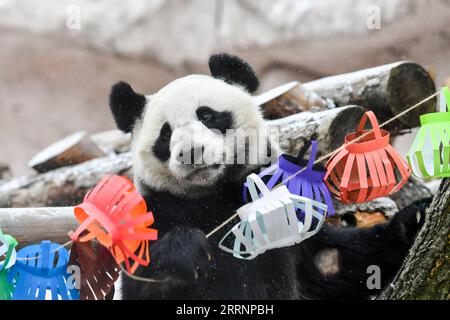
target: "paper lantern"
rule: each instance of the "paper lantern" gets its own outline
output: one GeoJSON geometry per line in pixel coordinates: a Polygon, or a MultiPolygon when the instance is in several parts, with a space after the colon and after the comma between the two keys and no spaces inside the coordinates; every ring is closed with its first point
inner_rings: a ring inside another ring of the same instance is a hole
{"type": "Polygon", "coordinates": [[[16,260],[16,252],[15,248],[18,243],[12,236],[3,234],[1,230],[0,231],[0,286],[0,300],[7,300],[11,299],[13,291],[13,286],[8,278],[8,273],[10,268],[15,264],[16,260]]]}
{"type": "Polygon", "coordinates": [[[346,136],[344,145],[335,152],[326,164],[327,172],[325,179],[328,188],[332,194],[344,203],[359,203],[373,200],[379,197],[387,196],[399,190],[406,182],[410,175],[410,169],[408,165],[397,152],[389,143],[390,132],[380,129],[378,122],[373,112],[369,111],[363,117],[356,132],[351,133],[346,136]],[[370,120],[373,130],[363,130],[367,119],[370,120]],[[362,135],[366,136],[355,142],[349,143],[362,135]]]}
{"type": "Polygon", "coordinates": [[[104,300],[114,287],[115,282],[119,276],[120,270],[114,258],[111,254],[109,250],[100,244],[94,245],[93,241],[87,242],[74,242],[71,249],[69,261],[69,265],[78,265],[81,271],[81,276],[79,280],[80,296],[80,300],[104,300]]]}
{"type": "Polygon", "coordinates": [[[20,250],[17,254],[17,260],[9,274],[9,279],[14,285],[14,292],[12,296],[12,300],[45,300],[48,296],[53,300],[75,300],[79,298],[78,291],[71,279],[71,274],[67,273],[68,261],[69,256],[67,250],[56,243],[52,243],[49,241],[42,241],[41,244],[31,245],[20,250]]]}
{"type": "Polygon", "coordinates": [[[95,238],[104,246],[109,248],[117,263],[125,262],[127,271],[133,273],[139,265],[147,266],[150,260],[149,253],[149,240],[157,240],[157,231],[148,227],[152,225],[154,221],[152,213],[147,211],[146,202],[128,179],[113,175],[109,175],[104,178],[91,190],[87,193],[82,204],[75,207],[74,212],[80,225],[75,231],[68,234],[73,241],[87,242],[95,238]],[[131,268],[129,258],[135,262],[131,268]],[[138,250],[138,255],[134,253],[138,250]]]}
{"type": "Polygon", "coordinates": [[[437,178],[450,177],[450,93],[449,88],[445,87],[441,89],[440,100],[440,112],[431,113],[420,116],[421,127],[407,155],[408,162],[411,167],[414,174],[421,178],[437,178]],[[448,107],[448,111],[446,111],[446,104],[448,107]]]}
{"type": "Polygon", "coordinates": [[[327,206],[321,203],[312,200],[308,198],[291,194],[284,184],[270,191],[260,178],[255,174],[251,174],[247,178],[248,189],[253,201],[236,210],[241,220],[222,239],[218,246],[225,251],[232,253],[237,258],[249,260],[266,251],[271,249],[289,246],[296,244],[310,237],[320,230],[326,215],[327,206]],[[232,249],[223,244],[232,233],[235,237],[232,249]],[[296,212],[297,208],[304,212],[303,219],[298,218],[296,212]],[[257,186],[260,191],[257,191],[257,186]]]}
{"type": "MultiPolygon", "coordinates": [[[[311,154],[309,160],[302,159],[303,151],[296,157],[285,155],[280,156],[277,163],[264,170],[258,175],[261,179],[268,178],[267,187],[271,189],[283,182],[286,185],[290,193],[308,198],[323,203],[327,204],[328,215],[334,215],[334,210],[331,195],[324,181],[326,170],[324,166],[318,164],[314,165],[316,159],[317,149],[317,141],[313,140],[311,143],[311,154]],[[289,180],[285,182],[288,178],[289,180]]],[[[244,187],[244,202],[247,198],[247,185],[245,182],[244,187]]]]}

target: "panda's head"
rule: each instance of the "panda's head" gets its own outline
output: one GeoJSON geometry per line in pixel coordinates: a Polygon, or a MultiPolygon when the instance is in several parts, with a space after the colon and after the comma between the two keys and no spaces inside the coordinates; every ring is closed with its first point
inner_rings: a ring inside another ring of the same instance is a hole
{"type": "Polygon", "coordinates": [[[221,181],[233,180],[242,182],[243,177],[251,170],[259,166],[267,164],[278,154],[278,145],[270,140],[265,124],[258,107],[250,95],[257,89],[259,82],[252,68],[244,61],[239,58],[225,54],[211,55],[209,65],[212,76],[200,75],[191,75],[175,80],[153,95],[147,96],[136,93],[126,82],[119,82],[112,87],[110,98],[110,106],[118,127],[123,131],[132,133],[133,168],[136,182],[138,186],[142,184],[155,190],[166,191],[180,195],[196,195],[207,192],[221,181]]]}

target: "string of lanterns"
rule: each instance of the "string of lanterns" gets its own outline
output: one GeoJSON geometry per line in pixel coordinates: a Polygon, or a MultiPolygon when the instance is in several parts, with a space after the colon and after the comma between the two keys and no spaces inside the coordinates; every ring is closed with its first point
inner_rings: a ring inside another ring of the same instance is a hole
{"type": "MultiPolygon", "coordinates": [[[[236,214],[208,234],[208,238],[237,216],[241,219],[219,242],[219,247],[240,259],[252,259],[268,250],[296,244],[312,236],[319,231],[327,215],[334,215],[331,195],[345,203],[356,203],[369,201],[396,192],[405,184],[411,173],[422,178],[450,177],[450,112],[445,109],[450,106],[450,90],[445,86],[440,92],[440,112],[420,116],[421,127],[413,143],[405,161],[389,143],[390,134],[381,127],[419,106],[439,94],[435,93],[381,125],[372,111],[365,113],[356,131],[347,135],[342,146],[330,154],[316,160],[317,142],[311,141],[311,154],[308,160],[302,159],[303,152],[296,157],[283,154],[275,164],[260,173],[249,175],[244,186],[244,200],[250,195],[251,201],[237,210],[236,214]],[[372,124],[372,130],[364,130],[367,119],[372,124]],[[317,163],[328,158],[328,162],[323,166],[317,163]]],[[[152,212],[147,212],[146,204],[129,179],[108,175],[87,193],[82,203],[74,208],[74,214],[80,225],[75,231],[69,233],[70,241],[63,245],[47,241],[27,246],[16,252],[17,242],[12,236],[0,233],[0,300],[17,299],[105,299],[119,276],[120,270],[126,275],[141,281],[154,282],[158,280],[137,277],[133,275],[139,265],[148,266],[150,262],[149,241],[157,241],[158,232],[151,227],[154,221],[152,212]],[[68,271],[68,266],[77,266],[81,272],[78,278],[68,271]],[[70,253],[65,247],[72,244],[70,253]]]]}

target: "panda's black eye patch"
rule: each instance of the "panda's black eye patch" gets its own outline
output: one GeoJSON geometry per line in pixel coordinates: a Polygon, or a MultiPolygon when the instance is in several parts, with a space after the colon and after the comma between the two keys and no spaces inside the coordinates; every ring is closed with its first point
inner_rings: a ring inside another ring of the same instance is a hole
{"type": "Polygon", "coordinates": [[[211,129],[215,129],[219,130],[223,134],[225,134],[226,130],[232,128],[233,121],[231,113],[226,111],[220,112],[214,110],[209,107],[205,106],[200,106],[196,111],[197,117],[207,128],[211,129]]]}
{"type": "Polygon", "coordinates": [[[160,131],[160,136],[162,139],[166,139],[166,140],[171,138],[172,132],[170,125],[166,122],[162,127],[160,131]]]}
{"type": "Polygon", "coordinates": [[[161,128],[159,137],[158,138],[153,146],[152,150],[154,154],[157,158],[163,162],[166,162],[170,157],[170,139],[172,134],[172,130],[169,124],[166,122],[161,128]]]}

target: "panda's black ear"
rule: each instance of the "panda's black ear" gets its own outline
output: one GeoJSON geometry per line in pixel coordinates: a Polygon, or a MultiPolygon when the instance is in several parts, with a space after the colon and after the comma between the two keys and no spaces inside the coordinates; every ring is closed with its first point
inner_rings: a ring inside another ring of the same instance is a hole
{"type": "Polygon", "coordinates": [[[109,98],[109,104],[116,123],[119,129],[126,133],[131,132],[136,120],[141,116],[146,104],[146,99],[144,95],[136,93],[128,83],[121,81],[112,86],[109,98]]]}
{"type": "Polygon", "coordinates": [[[211,56],[209,60],[209,66],[211,74],[214,78],[220,79],[232,85],[239,85],[245,88],[250,93],[256,91],[259,85],[259,81],[254,71],[250,65],[246,62],[238,57],[228,54],[223,53],[217,54],[211,56]]]}

